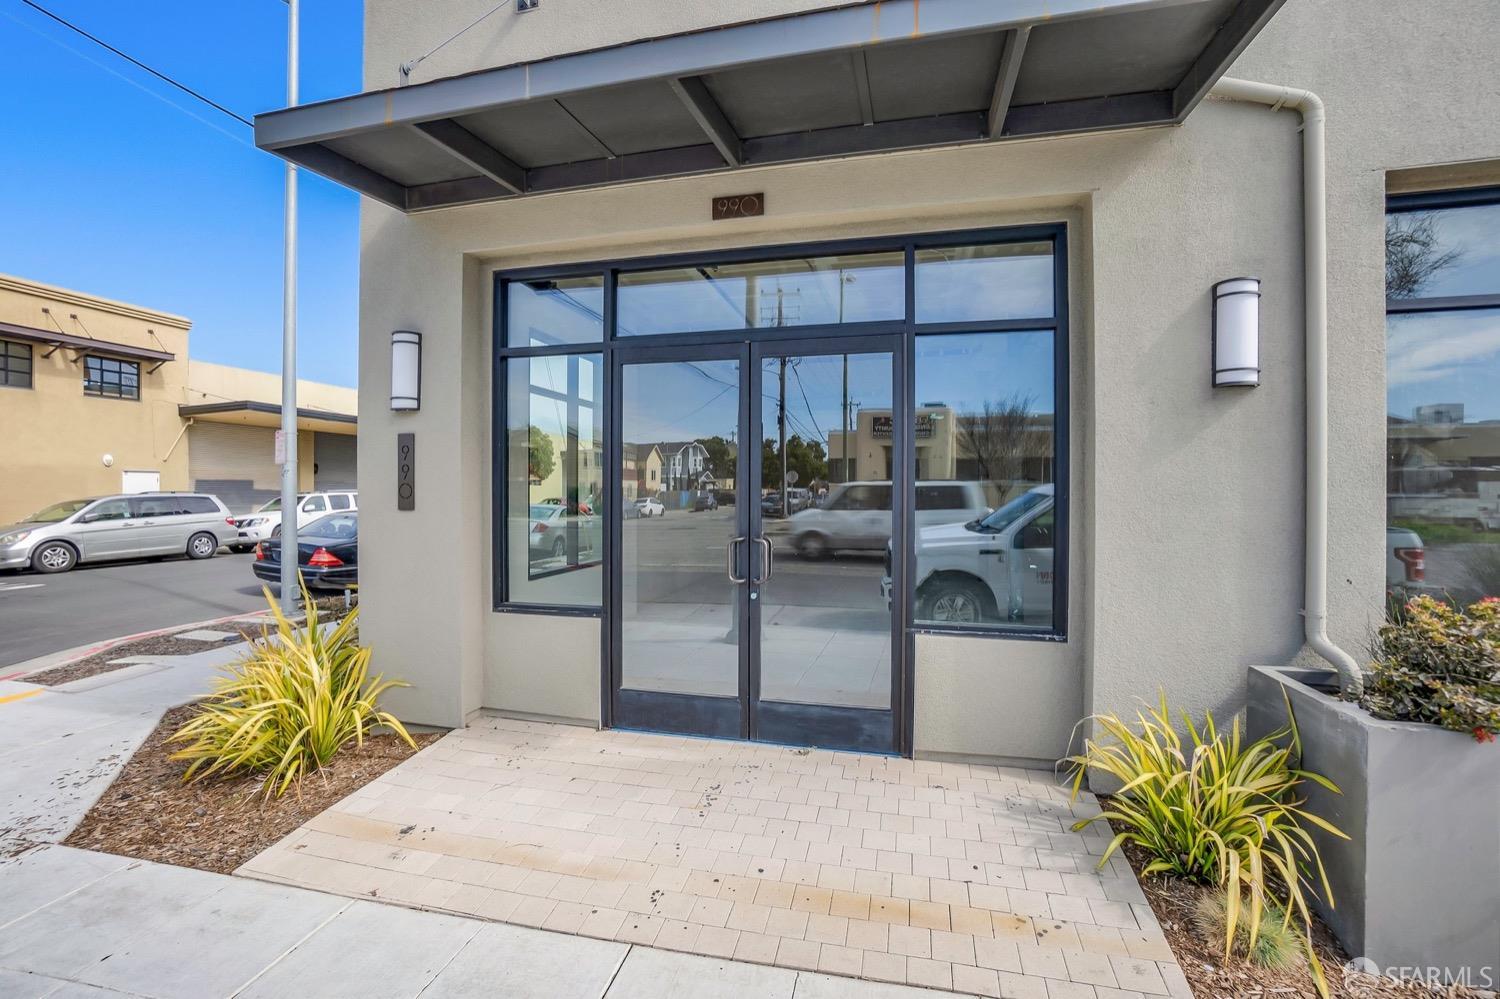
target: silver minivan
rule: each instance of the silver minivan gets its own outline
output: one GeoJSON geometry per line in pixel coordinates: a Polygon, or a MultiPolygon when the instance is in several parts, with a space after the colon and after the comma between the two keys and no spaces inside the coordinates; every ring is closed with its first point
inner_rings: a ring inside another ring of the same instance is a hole
{"type": "Polygon", "coordinates": [[[48,507],[15,524],[0,527],[0,569],[30,567],[41,573],[65,572],[82,562],[178,555],[204,560],[237,538],[237,529],[227,507],[214,495],[154,492],[65,501],[48,507]]]}

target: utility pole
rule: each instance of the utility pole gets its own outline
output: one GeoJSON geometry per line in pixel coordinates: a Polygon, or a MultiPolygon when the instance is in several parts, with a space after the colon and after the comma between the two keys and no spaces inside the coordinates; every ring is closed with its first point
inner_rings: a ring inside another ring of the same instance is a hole
{"type": "MultiPolygon", "coordinates": [[[[778,416],[779,450],[781,467],[780,484],[781,517],[789,517],[788,501],[787,474],[788,469],[786,423],[786,381],[787,359],[784,355],[780,358],[779,371],[778,416]]],[[[784,327],[783,290],[778,287],[776,324],[777,328],[784,327]]]]}
{"type": "MultiPolygon", "coordinates": [[[[284,288],[281,428],[284,446],[281,486],[280,602],[283,614],[295,613],[299,589],[299,559],[297,514],[298,468],[296,328],[297,286],[297,169],[289,160],[285,167],[284,212],[284,288]]],[[[299,24],[299,0],[288,0],[287,106],[298,104],[299,24]]]]}

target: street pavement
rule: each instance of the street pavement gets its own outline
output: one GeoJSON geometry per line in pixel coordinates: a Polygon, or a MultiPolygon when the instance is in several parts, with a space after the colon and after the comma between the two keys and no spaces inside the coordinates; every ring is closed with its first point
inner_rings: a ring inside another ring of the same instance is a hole
{"type": "Polygon", "coordinates": [[[264,609],[260,583],[251,572],[252,554],[236,555],[222,552],[212,559],[196,561],[181,558],[82,565],[65,574],[45,575],[27,571],[0,572],[0,667],[96,642],[177,625],[188,624],[264,609]]]}

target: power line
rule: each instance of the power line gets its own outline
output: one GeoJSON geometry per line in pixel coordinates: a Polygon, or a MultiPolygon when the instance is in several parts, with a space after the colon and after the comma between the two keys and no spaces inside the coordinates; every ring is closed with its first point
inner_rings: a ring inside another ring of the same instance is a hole
{"type": "Polygon", "coordinates": [[[253,127],[253,122],[161,72],[133,57],[31,0],[20,0],[27,6],[111,52],[162,81],[249,127],[253,127]]]}

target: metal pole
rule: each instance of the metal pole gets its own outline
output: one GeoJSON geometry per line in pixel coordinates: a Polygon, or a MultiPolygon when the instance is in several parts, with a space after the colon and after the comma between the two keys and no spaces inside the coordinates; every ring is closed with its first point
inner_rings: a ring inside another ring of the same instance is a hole
{"type": "MultiPolygon", "coordinates": [[[[297,511],[298,469],[296,330],[297,281],[297,176],[295,166],[288,161],[285,170],[284,214],[284,288],[281,428],[285,447],[281,484],[281,586],[280,603],[284,614],[294,614],[299,593],[297,511]]],[[[287,104],[292,107],[298,103],[299,22],[299,0],[288,0],[287,104]]]]}

